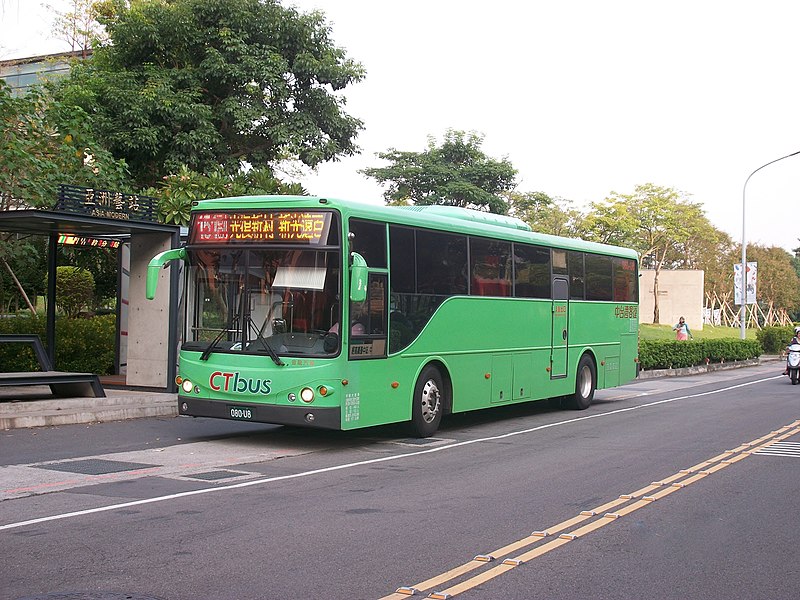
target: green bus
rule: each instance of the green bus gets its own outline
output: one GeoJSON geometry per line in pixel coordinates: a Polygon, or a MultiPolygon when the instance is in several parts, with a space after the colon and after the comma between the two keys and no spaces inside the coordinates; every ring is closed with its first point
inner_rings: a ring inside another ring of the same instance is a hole
{"type": "Polygon", "coordinates": [[[560,396],[573,408],[584,409],[591,404],[595,390],[620,385],[638,376],[638,256],[634,250],[535,233],[519,219],[456,207],[436,206],[376,206],[318,197],[256,196],[205,200],[193,203],[187,244],[153,257],[148,268],[147,297],[153,299],[160,269],[173,259],[185,261],[184,326],[177,374],[179,414],[344,430],[407,421],[414,435],[427,438],[438,429],[443,415],[560,396]]]}

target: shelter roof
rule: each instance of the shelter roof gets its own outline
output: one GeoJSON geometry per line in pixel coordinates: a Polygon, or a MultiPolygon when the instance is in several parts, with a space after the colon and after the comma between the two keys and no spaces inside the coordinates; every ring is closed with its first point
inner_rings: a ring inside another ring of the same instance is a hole
{"type": "Polygon", "coordinates": [[[126,237],[133,233],[173,233],[179,230],[179,226],[160,223],[122,219],[118,219],[66,212],[34,209],[0,211],[0,231],[36,235],[62,234],[67,233],[86,236],[101,236],[126,237]]]}

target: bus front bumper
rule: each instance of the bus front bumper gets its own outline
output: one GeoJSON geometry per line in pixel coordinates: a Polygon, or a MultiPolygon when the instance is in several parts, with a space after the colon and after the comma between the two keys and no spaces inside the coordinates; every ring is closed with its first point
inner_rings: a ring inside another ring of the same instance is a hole
{"type": "Polygon", "coordinates": [[[319,428],[326,429],[341,429],[341,415],[339,407],[316,407],[307,405],[293,406],[281,406],[242,402],[237,403],[217,400],[212,401],[178,395],[178,415],[185,416],[218,418],[232,420],[319,428]]]}

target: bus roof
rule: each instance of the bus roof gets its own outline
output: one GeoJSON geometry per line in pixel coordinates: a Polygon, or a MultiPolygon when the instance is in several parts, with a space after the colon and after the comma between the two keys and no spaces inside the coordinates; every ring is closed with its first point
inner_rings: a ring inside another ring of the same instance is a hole
{"type": "Polygon", "coordinates": [[[551,247],[624,257],[638,260],[638,253],[632,249],[535,232],[523,221],[517,218],[464,208],[439,205],[421,206],[396,206],[376,205],[359,202],[315,196],[260,195],[256,196],[227,197],[193,202],[192,211],[221,210],[251,210],[277,208],[282,206],[304,208],[332,208],[340,210],[347,217],[354,216],[394,224],[420,227],[437,230],[541,245],[551,247]]]}

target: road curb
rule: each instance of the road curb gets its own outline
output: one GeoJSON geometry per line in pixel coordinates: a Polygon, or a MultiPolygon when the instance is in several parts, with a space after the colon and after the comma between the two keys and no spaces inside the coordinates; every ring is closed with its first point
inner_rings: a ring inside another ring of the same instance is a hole
{"type": "Polygon", "coordinates": [[[777,356],[766,355],[758,358],[739,361],[735,361],[693,366],[684,368],[670,369],[662,369],[644,370],[640,372],[638,379],[642,380],[666,377],[679,377],[695,375],[719,371],[750,367],[781,360],[781,357],[777,356]]]}
{"type": "Polygon", "coordinates": [[[177,417],[177,394],[157,393],[127,393],[101,398],[40,399],[0,403],[0,430],[114,421],[150,417],[177,417]]]}

